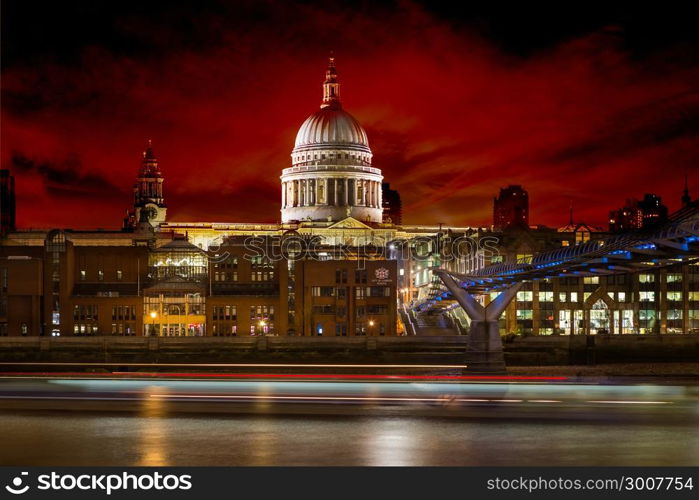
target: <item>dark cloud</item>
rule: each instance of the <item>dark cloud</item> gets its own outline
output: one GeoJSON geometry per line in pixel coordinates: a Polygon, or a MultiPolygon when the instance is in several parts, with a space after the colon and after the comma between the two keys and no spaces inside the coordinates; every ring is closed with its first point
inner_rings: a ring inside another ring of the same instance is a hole
{"type": "Polygon", "coordinates": [[[73,197],[78,196],[86,198],[104,199],[109,198],[124,197],[125,192],[94,171],[87,171],[82,165],[78,154],[74,153],[59,162],[52,162],[44,160],[36,160],[17,152],[13,152],[11,164],[14,172],[20,176],[37,176],[44,185],[49,196],[62,197],[73,197]]]}

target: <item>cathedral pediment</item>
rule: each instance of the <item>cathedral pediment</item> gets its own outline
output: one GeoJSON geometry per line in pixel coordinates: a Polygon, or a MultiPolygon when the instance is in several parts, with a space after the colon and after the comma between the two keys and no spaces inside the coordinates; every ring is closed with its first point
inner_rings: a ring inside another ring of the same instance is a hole
{"type": "Polygon", "coordinates": [[[352,217],[348,217],[328,227],[328,229],[371,229],[371,227],[352,217]]]}

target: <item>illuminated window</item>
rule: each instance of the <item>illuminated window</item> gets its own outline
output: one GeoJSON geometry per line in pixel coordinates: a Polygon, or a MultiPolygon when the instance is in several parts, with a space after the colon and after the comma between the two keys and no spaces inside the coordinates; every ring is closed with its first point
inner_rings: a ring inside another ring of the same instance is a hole
{"type": "Polygon", "coordinates": [[[560,292],[562,293],[559,293],[559,301],[562,302],[566,302],[566,295],[568,295],[564,292],[560,292]]]}
{"type": "Polygon", "coordinates": [[[667,319],[670,320],[681,320],[683,317],[683,310],[679,309],[668,309],[667,314],[667,319]]]}
{"type": "Polygon", "coordinates": [[[626,293],[624,292],[618,292],[617,294],[617,298],[618,302],[625,302],[626,300],[626,293]]]}
{"type": "Polygon", "coordinates": [[[531,302],[533,299],[533,292],[531,291],[518,291],[517,294],[516,300],[522,302],[531,302]]]}
{"type": "Polygon", "coordinates": [[[584,277],[584,284],[598,284],[599,282],[599,277],[595,276],[591,277],[584,277]]]}
{"type": "Polygon", "coordinates": [[[666,277],[666,281],[667,283],[676,282],[681,282],[682,280],[682,274],[676,273],[668,273],[666,277]]]}
{"type": "Polygon", "coordinates": [[[655,280],[655,276],[652,274],[639,274],[639,283],[653,283],[655,280]]]}
{"type": "Polygon", "coordinates": [[[576,292],[571,292],[570,295],[570,302],[578,302],[578,293],[576,292]]]}
{"type": "Polygon", "coordinates": [[[525,320],[532,319],[533,317],[533,311],[530,309],[517,309],[516,312],[516,318],[519,320],[525,320]]]}
{"type": "Polygon", "coordinates": [[[654,302],[655,300],[655,292],[651,291],[640,291],[639,294],[639,300],[642,301],[647,301],[654,302]]]}
{"type": "Polygon", "coordinates": [[[526,263],[528,264],[532,262],[532,254],[517,254],[516,259],[518,264],[519,263],[526,263]]]}
{"type": "Polygon", "coordinates": [[[667,294],[667,300],[670,301],[681,301],[682,299],[682,292],[678,291],[668,291],[667,294]]]}
{"type": "Polygon", "coordinates": [[[553,302],[553,292],[543,291],[545,292],[539,292],[539,301],[542,302],[553,302]]]}

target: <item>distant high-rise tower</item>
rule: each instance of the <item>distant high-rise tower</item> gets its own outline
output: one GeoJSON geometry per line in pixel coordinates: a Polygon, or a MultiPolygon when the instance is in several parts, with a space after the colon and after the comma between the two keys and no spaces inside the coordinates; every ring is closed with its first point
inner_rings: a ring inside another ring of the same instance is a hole
{"type": "Polygon", "coordinates": [[[662,204],[661,197],[653,194],[645,194],[643,199],[639,201],[635,199],[628,199],[623,207],[619,209],[610,211],[609,218],[609,228],[610,232],[624,232],[652,228],[667,221],[668,214],[668,210],[666,206],[662,204]]]}
{"type": "Polygon", "coordinates": [[[2,169],[0,172],[0,235],[4,235],[15,230],[15,218],[16,214],[15,199],[15,189],[14,178],[8,169],[2,169]]]}
{"type": "Polygon", "coordinates": [[[134,186],[134,204],[132,210],[128,210],[124,223],[125,229],[133,229],[139,222],[146,219],[155,228],[166,220],[167,207],[163,195],[163,183],[164,179],[158,165],[158,161],[154,154],[151,141],[148,141],[148,145],[143,154],[143,158],[140,170],[134,186]],[[146,211],[145,218],[140,216],[142,211],[146,211]]]}
{"type": "Polygon", "coordinates": [[[383,217],[383,223],[392,223],[396,225],[402,225],[402,207],[400,195],[397,190],[390,189],[390,183],[382,183],[382,195],[383,217]]]}
{"type": "Polygon", "coordinates": [[[498,197],[494,198],[493,213],[493,225],[496,230],[512,228],[528,228],[529,224],[529,208],[528,195],[527,191],[523,189],[521,185],[512,185],[501,189],[498,197]]]}
{"type": "Polygon", "coordinates": [[[643,215],[638,205],[638,201],[635,199],[627,199],[625,205],[619,209],[610,211],[609,216],[609,231],[618,233],[632,231],[640,229],[643,224],[643,215]]]}
{"type": "Polygon", "coordinates": [[[692,199],[689,193],[688,182],[688,177],[686,173],[685,175],[685,182],[683,194],[681,198],[682,206],[688,206],[692,204],[692,199]]]}
{"type": "Polygon", "coordinates": [[[643,199],[638,204],[639,208],[641,211],[643,219],[642,226],[645,229],[652,228],[667,221],[668,215],[668,208],[662,204],[662,200],[660,196],[646,193],[643,199]]]}

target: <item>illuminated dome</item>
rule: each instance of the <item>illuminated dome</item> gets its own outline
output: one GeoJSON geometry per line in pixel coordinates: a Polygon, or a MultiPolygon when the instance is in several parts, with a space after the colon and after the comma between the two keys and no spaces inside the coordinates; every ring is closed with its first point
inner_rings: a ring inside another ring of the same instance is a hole
{"type": "Polygon", "coordinates": [[[298,150],[307,146],[328,145],[355,146],[369,151],[368,139],[365,131],[356,119],[339,107],[329,106],[321,109],[306,119],[300,128],[296,136],[295,147],[298,150]]]}
{"type": "Polygon", "coordinates": [[[323,99],[319,110],[306,119],[299,129],[291,155],[292,165],[282,171],[282,198],[281,213],[283,222],[334,222],[350,217],[369,223],[380,223],[382,219],[381,171],[372,166],[372,155],[366,133],[356,119],[343,110],[340,99],[340,87],[333,58],[331,58],[323,85],[323,99]]]}

